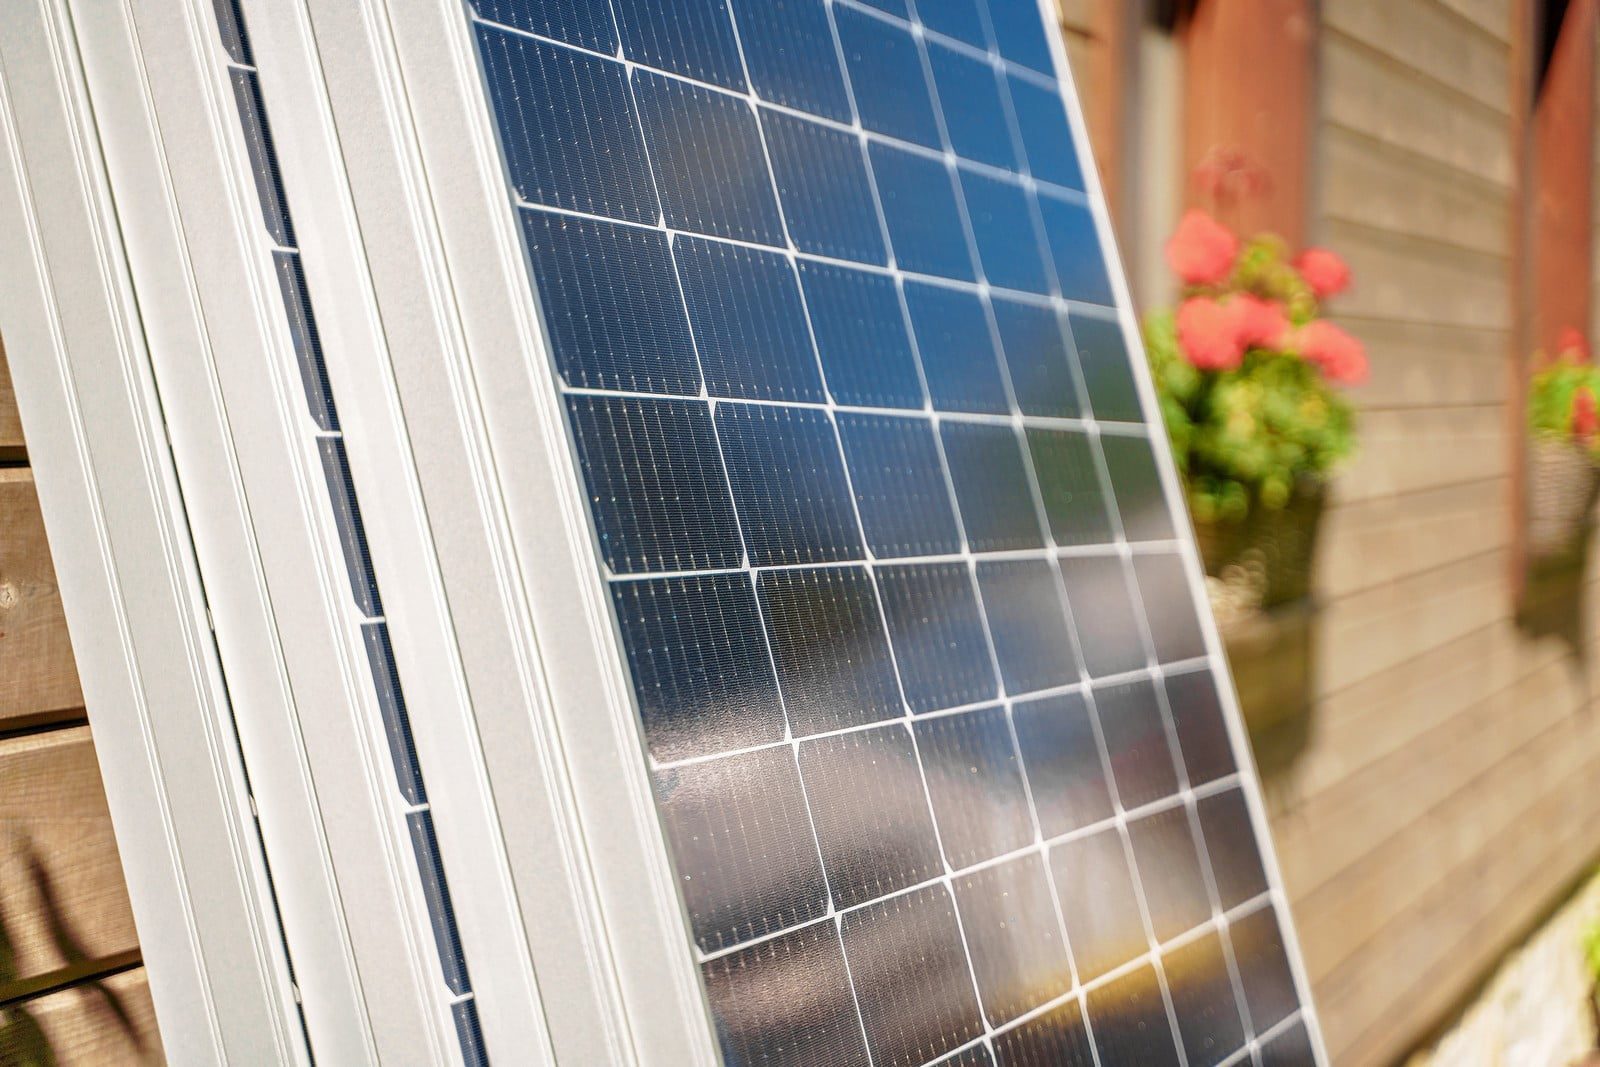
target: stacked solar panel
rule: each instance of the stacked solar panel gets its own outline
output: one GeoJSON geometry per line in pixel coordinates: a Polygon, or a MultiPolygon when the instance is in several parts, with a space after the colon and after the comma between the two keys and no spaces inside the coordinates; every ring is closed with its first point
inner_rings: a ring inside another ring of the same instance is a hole
{"type": "Polygon", "coordinates": [[[1305,1038],[1295,986],[1214,682],[1181,543],[1126,347],[1046,28],[1031,0],[475,0],[473,27],[545,333],[634,690],[648,766],[724,1057],[729,1064],[1050,1064],[1292,1062],[1305,1038]]]}

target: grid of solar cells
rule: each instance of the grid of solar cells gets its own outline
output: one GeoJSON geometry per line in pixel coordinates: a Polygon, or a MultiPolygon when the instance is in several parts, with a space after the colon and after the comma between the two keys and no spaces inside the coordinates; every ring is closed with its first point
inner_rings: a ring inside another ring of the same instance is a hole
{"type": "Polygon", "coordinates": [[[730,1065],[1248,1063],[1300,1012],[1185,571],[1178,530],[1162,488],[1043,21],[1029,0],[471,0],[472,26],[624,651],[633,679],[650,772],[724,1058],[730,1065]]]}
{"type": "Polygon", "coordinates": [[[237,0],[213,0],[216,17],[266,229],[275,247],[272,257],[299,370],[305,400],[346,567],[352,600],[361,617],[359,628],[393,765],[396,800],[404,815],[440,959],[443,981],[451,995],[451,1013],[465,1064],[488,1064],[478,1013],[412,733],[408,710],[369,552],[359,504],[350,473],[344,439],[325,366],[322,345],[298,249],[247,29],[237,0]]]}

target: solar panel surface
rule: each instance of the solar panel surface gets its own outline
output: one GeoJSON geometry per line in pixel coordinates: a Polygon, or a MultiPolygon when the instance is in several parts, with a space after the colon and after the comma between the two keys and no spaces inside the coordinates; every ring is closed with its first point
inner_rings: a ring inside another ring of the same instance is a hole
{"type": "Polygon", "coordinates": [[[1029,0],[473,0],[470,20],[624,657],[631,673],[648,769],[721,1050],[727,1064],[1059,1064],[1309,1062],[1310,1041],[1184,563],[1182,534],[1158,471],[1159,432],[1142,406],[1045,24],[1029,0]]]}

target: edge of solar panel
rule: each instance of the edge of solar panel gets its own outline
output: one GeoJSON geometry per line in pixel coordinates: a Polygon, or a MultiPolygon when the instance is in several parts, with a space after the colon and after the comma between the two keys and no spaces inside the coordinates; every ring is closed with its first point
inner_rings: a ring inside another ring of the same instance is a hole
{"type": "Polygon", "coordinates": [[[265,230],[275,245],[271,263],[279,279],[286,323],[295,342],[307,415],[318,428],[316,442],[323,465],[327,498],[338,532],[353,604],[363,617],[360,627],[374,692],[390,750],[396,797],[403,806],[419,884],[434,934],[441,967],[440,980],[454,998],[449,1008],[463,1059],[469,1066],[489,1063],[477,1009],[411,731],[397,665],[389,641],[355,488],[350,473],[334,399],[327,378],[313,307],[304,284],[304,274],[259,84],[253,49],[238,0],[213,0],[221,45],[248,147],[265,230]]]}
{"type": "MultiPolygon", "coordinates": [[[[1234,908],[1231,912],[1225,907],[1222,912],[1216,913],[1204,923],[1173,938],[1171,943],[1159,943],[1148,953],[1120,966],[1088,983],[1075,983],[1071,991],[1064,999],[1059,998],[1002,1025],[990,1028],[976,1039],[952,1048],[946,1047],[926,1059],[927,1063],[966,1062],[963,1056],[975,1056],[980,1053],[989,1056],[998,1045],[1000,1036],[1018,1035],[1023,1024],[1068,1007],[1079,1008],[1084,1027],[1092,1028],[1087,1008],[1087,998],[1089,990],[1101,987],[1123,977],[1138,966],[1151,967],[1150,959],[1159,962],[1165,952],[1187,944],[1214,931],[1225,930],[1229,918],[1236,920],[1263,914],[1271,914],[1275,929],[1286,920],[1280,885],[1276,879],[1275,860],[1264,858],[1273,872],[1266,891],[1234,908]]],[[[1102,223],[1095,207],[1101,203],[1097,179],[1091,175],[1077,175],[1079,187],[1063,186],[1046,179],[1040,179],[1043,186],[1041,199],[1049,199],[1052,209],[1070,208],[1075,216],[1082,216],[1073,225],[1087,225],[1094,261],[1098,266],[1098,278],[1093,269],[1087,277],[1079,276],[1071,279],[1074,289],[1071,294],[1055,290],[1068,310],[1060,313],[1061,329],[1069,331],[1068,312],[1073,316],[1083,315],[1096,321],[1107,323],[1120,334],[1124,332],[1127,319],[1127,297],[1124,283],[1116,267],[1114,257],[1108,256],[1109,248],[1097,247],[1102,240],[1102,223]]],[[[1212,778],[1198,785],[1188,782],[1182,758],[1178,757],[1176,768],[1178,774],[1185,777],[1177,792],[1142,806],[1135,807],[1108,821],[1081,828],[1058,838],[1052,838],[1050,843],[1073,839],[1081,835],[1120,826],[1125,818],[1138,818],[1169,811],[1182,811],[1187,819],[1194,839],[1192,843],[1200,852],[1201,868],[1205,873],[1208,893],[1215,894],[1215,889],[1211,886],[1209,865],[1205,857],[1206,843],[1199,833],[1194,808],[1198,801],[1221,795],[1229,791],[1243,789],[1248,775],[1237,768],[1225,776],[1212,778]]],[[[1070,90],[1063,90],[1068,80],[1061,72],[1065,70],[1065,61],[1057,33],[1047,31],[1050,73],[1046,73],[1036,64],[1030,65],[1005,54],[1005,45],[1001,46],[1001,62],[1017,69],[1010,77],[1032,78],[1030,85],[1036,89],[1042,89],[1041,80],[1050,82],[1050,94],[1059,99],[1066,115],[1073,151],[1083,153],[1082,120],[1070,98],[1070,90]]],[[[1280,1020],[1268,1031],[1250,1033],[1248,1043],[1220,1062],[1230,1063],[1250,1062],[1253,1052],[1269,1039],[1277,1037],[1281,1032],[1295,1027],[1315,1031],[1315,1018],[1309,1002],[1301,997],[1304,987],[1296,952],[1291,948],[1286,950],[1286,963],[1290,964],[1292,981],[1290,986],[1296,1001],[1296,1007],[1290,1015],[1280,1020]]],[[[877,561],[869,548],[865,554],[865,562],[852,557],[836,562],[798,561],[785,565],[757,564],[744,549],[743,539],[740,535],[738,552],[741,557],[740,562],[723,566],[701,564],[693,568],[696,573],[723,575],[730,573],[736,576],[742,573],[752,577],[770,571],[794,570],[797,574],[804,567],[814,564],[823,566],[840,565],[855,567],[864,566],[869,570],[895,563],[893,559],[877,561]]],[[[1120,414],[1098,419],[1091,413],[1082,418],[1062,417],[1049,420],[1074,429],[1086,430],[1090,436],[1098,436],[1095,428],[1097,424],[1108,434],[1149,441],[1154,433],[1159,433],[1159,424],[1152,430],[1148,421],[1134,421],[1134,417],[1125,415],[1129,398],[1120,395],[1115,398],[1118,404],[1113,407],[1120,414]]],[[[1161,719],[1167,743],[1176,747],[1177,742],[1172,713],[1167,708],[1167,699],[1161,682],[1165,676],[1163,670],[1171,670],[1182,673],[1197,669],[1197,663],[1204,663],[1203,672],[1209,674],[1215,669],[1214,659],[1208,647],[1195,662],[1170,662],[1148,665],[1128,673],[1152,680],[1162,710],[1161,719]]],[[[1097,445],[1093,451],[1096,459],[1094,476],[1107,501],[1112,503],[1109,520],[1116,524],[1113,543],[1107,546],[1112,557],[1127,560],[1129,555],[1148,550],[1172,551],[1170,542],[1154,543],[1129,547],[1115,502],[1115,489],[1111,482],[1105,459],[1099,456],[1100,451],[1097,445]]],[[[732,959],[737,954],[772,945],[814,928],[818,923],[800,921],[779,928],[767,934],[739,940],[719,950],[698,954],[706,967],[720,961],[732,959]]],[[[890,17],[909,22],[915,18],[914,10],[899,0],[826,0],[829,9],[850,9],[872,19],[879,19],[879,12],[888,12],[890,17]]],[[[932,272],[919,273],[895,266],[892,259],[888,267],[865,265],[811,252],[802,245],[799,253],[806,262],[825,266],[864,270],[876,276],[898,273],[909,282],[920,282],[932,272]]],[[[612,391],[603,389],[597,390],[578,387],[568,381],[556,361],[556,355],[545,336],[544,345],[549,356],[558,398],[604,395],[612,391]]],[[[713,95],[731,91],[725,86],[699,81],[695,76],[673,71],[635,58],[630,65],[636,65],[649,76],[676,78],[703,89],[709,86],[713,95]]],[[[1132,404],[1141,414],[1155,411],[1151,397],[1147,373],[1142,369],[1135,368],[1132,379],[1125,384],[1133,390],[1132,404]]],[[[823,405],[791,404],[795,408],[823,407],[831,411],[858,411],[873,415],[891,415],[896,413],[896,404],[863,403],[858,405],[839,404],[831,401],[823,405]]],[[[653,225],[647,222],[627,223],[644,231],[667,230],[687,238],[709,235],[716,241],[730,237],[725,234],[719,237],[709,229],[693,229],[675,225],[669,220],[664,222],[660,221],[653,225]]],[[[536,30],[520,27],[519,31],[530,39],[548,38],[558,45],[603,58],[621,59],[625,48],[619,45],[615,55],[607,55],[594,51],[590,44],[558,40],[536,30]]],[[[519,214],[531,210],[549,210],[545,205],[526,200],[518,195],[517,188],[508,164],[506,176],[513,212],[519,214]]],[[[1060,692],[1079,692],[1091,700],[1089,676],[1086,672],[1080,681],[1050,690],[1029,692],[1024,695],[1029,699],[1044,698],[1060,692]]],[[[588,532],[593,541],[597,558],[604,560],[608,534],[599,527],[598,517],[591,511],[587,517],[588,532]]],[[[539,288],[542,280],[525,255],[525,265],[529,272],[529,281],[542,335],[548,329],[540,303],[539,288]]],[[[678,765],[670,760],[660,764],[652,757],[641,724],[636,714],[634,726],[639,727],[640,752],[647,769],[656,768],[672,769],[678,765]]],[[[477,28],[495,23],[478,8],[493,0],[465,0],[463,5],[467,10],[469,24],[477,28]]],[[[570,421],[564,420],[574,460],[580,491],[588,491],[585,475],[578,458],[579,446],[572,438],[573,429],[570,421]]],[[[627,573],[627,569],[606,569],[603,562],[599,578],[603,586],[613,585],[618,581],[630,581],[638,576],[627,573]]],[[[929,883],[921,883],[904,890],[871,900],[848,910],[857,911],[872,904],[893,900],[931,887],[929,883]]],[[[1085,373],[1075,365],[1074,384],[1078,394],[1078,401],[1087,410],[1094,398],[1086,388],[1085,373]]],[[[855,734],[894,725],[901,720],[892,719],[856,725],[834,732],[840,734],[855,734]]],[[[1236,711],[1231,711],[1223,728],[1227,736],[1225,742],[1232,750],[1238,746],[1236,711]]],[[[632,394],[640,397],[708,401],[707,395],[703,390],[697,398],[692,394],[666,393],[632,394]]],[[[622,653],[625,671],[628,652],[620,630],[620,624],[613,611],[610,628],[618,649],[622,653]]],[[[710,410],[714,413],[721,407],[740,404],[742,398],[734,395],[720,396],[710,399],[710,410]]],[[[1161,493],[1171,497],[1170,472],[1157,461],[1157,471],[1161,493]]],[[[898,147],[914,143],[898,141],[892,135],[873,133],[871,143],[875,145],[888,142],[888,147],[898,147]]],[[[744,95],[748,95],[757,102],[756,110],[772,109],[773,100],[751,89],[746,89],[744,95]]],[[[1179,1034],[1177,1017],[1168,1008],[1166,1018],[1173,1029],[1173,1038],[1181,1050],[1185,1035],[1179,1034]]],[[[1007,1063],[1025,1064],[1029,1067],[1047,1062],[1057,1062],[1048,1058],[1049,1053],[1042,1053],[1047,1059],[1001,1059],[1007,1063]]],[[[1143,619],[1144,607],[1135,601],[1135,608],[1139,615],[1146,646],[1152,641],[1148,625],[1143,619]]],[[[732,238],[729,243],[746,245],[752,249],[759,249],[766,242],[747,238],[732,238]]],[[[692,918],[680,891],[679,902],[684,909],[683,913],[685,929],[693,932],[694,927],[692,918]]],[[[972,709],[966,706],[935,713],[926,717],[930,719],[946,715],[969,713],[972,709]]],[[[1252,822],[1251,829],[1253,843],[1260,844],[1265,837],[1260,826],[1252,822]]],[[[1229,977],[1234,986],[1235,996],[1239,996],[1238,981],[1233,968],[1231,950],[1229,950],[1229,977]]],[[[962,43],[931,31],[926,31],[930,40],[938,39],[941,44],[962,43]]],[[[491,102],[489,119],[497,127],[501,127],[498,112],[491,102]]],[[[791,109],[791,115],[817,120],[820,115],[791,109]]],[[[787,225],[788,205],[786,199],[780,209],[780,224],[787,225]]],[[[1138,594],[1137,586],[1132,586],[1133,578],[1132,571],[1125,562],[1123,567],[1128,570],[1127,580],[1134,596],[1138,594]]],[[[980,254],[976,248],[969,247],[967,254],[975,265],[980,254]]],[[[800,739],[797,735],[774,745],[798,745],[800,739]]],[[[669,859],[675,869],[679,863],[668,840],[669,859]]],[[[1115,677],[1097,677],[1092,680],[1097,684],[1116,681],[1115,677]]],[[[959,422],[984,420],[968,420],[953,412],[948,421],[959,422]]],[[[1190,597],[1198,595],[1191,576],[1188,580],[1190,597]]],[[[1021,291],[996,290],[1007,295],[1029,296],[1021,291]]],[[[632,703],[638,701],[638,695],[630,685],[628,689],[632,703]]],[[[722,756],[738,756],[742,750],[735,749],[730,752],[720,752],[722,756]]],[[[1133,363],[1138,363],[1138,351],[1127,353],[1133,363]]],[[[987,863],[981,863],[971,868],[962,868],[967,872],[985,867],[987,863]]],[[[931,280],[937,284],[949,284],[946,280],[935,276],[931,280]]],[[[1044,0],[1039,9],[1042,14],[1048,7],[1050,0],[1044,0]]],[[[966,288],[981,287],[983,283],[966,282],[966,288]]],[[[1042,551],[1047,554],[1053,551],[1049,546],[1054,543],[1053,538],[1042,551]]],[[[1009,372],[1003,369],[1004,357],[1003,352],[999,355],[1002,362],[1002,374],[1009,377],[1009,372]]],[[[1047,259],[1044,265],[1047,272],[1055,270],[1047,259]]],[[[795,238],[787,254],[793,259],[795,238]]],[[[922,380],[922,371],[919,359],[917,368],[918,378],[922,380]]],[[[867,144],[866,136],[858,129],[857,134],[863,138],[863,147],[867,144]]],[[[927,149],[918,147],[922,159],[926,157],[927,149]]],[[[653,573],[663,568],[645,568],[646,573],[653,573]]],[[[751,752],[776,746],[764,744],[751,752]]],[[[485,92],[486,100],[493,95],[486,85],[485,92]]],[[[711,990],[702,986],[709,1000],[712,994],[711,990]]],[[[924,380],[920,386],[926,396],[927,385],[924,380]]],[[[1025,553],[1030,559],[1041,553],[1036,552],[1025,553]]],[[[1061,285],[1065,289],[1068,279],[1062,276],[1061,285]]],[[[575,212],[575,218],[584,219],[589,217],[575,212]]],[[[497,129],[497,144],[504,130],[497,129]]],[[[1182,541],[1182,531],[1177,531],[1176,539],[1182,541]]],[[[1051,256],[1058,254],[1058,249],[1050,248],[1051,256]]],[[[1140,894],[1140,908],[1144,908],[1142,891],[1140,894]]],[[[811,737],[827,737],[833,734],[818,734],[811,737]]],[[[1293,942],[1292,933],[1284,941],[1293,942]]],[[[989,558],[1004,559],[1008,557],[1002,555],[989,558]]],[[[1253,818],[1258,814],[1252,807],[1251,814],[1253,818]]],[[[1071,335],[1068,331],[1068,343],[1071,348],[1071,335]]],[[[841,66],[848,68],[841,56],[841,66]]],[[[1207,640],[1215,641],[1213,632],[1207,640]]],[[[1050,26],[1050,20],[1046,16],[1045,24],[1050,26]]],[[[723,6],[717,0],[712,0],[719,7],[723,6]]],[[[1013,399],[1010,406],[1015,407],[1017,402],[1013,399]]],[[[1166,996],[1164,983],[1161,995],[1166,996]]],[[[502,152],[508,151],[502,142],[502,152]]],[[[1243,1011],[1243,999],[1238,1002],[1243,1011]]],[[[827,377],[825,365],[822,376],[827,377]]],[[[829,914],[843,914],[833,912],[830,908],[829,914]]],[[[919,27],[917,33],[925,32],[919,27]]],[[[856,109],[852,100],[851,109],[856,109]]],[[[605,216],[594,216],[601,220],[605,216]]],[[[900,409],[902,414],[910,413],[900,409]]],[[[729,1062],[743,1062],[730,1059],[729,1062]]],[[[1062,552],[1063,557],[1070,552],[1062,552]]],[[[938,121],[943,122],[942,115],[938,121]]]]}

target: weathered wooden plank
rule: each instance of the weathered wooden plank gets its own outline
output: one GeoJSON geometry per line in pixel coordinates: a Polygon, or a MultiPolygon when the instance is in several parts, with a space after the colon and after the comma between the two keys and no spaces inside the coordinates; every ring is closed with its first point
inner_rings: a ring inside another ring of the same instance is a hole
{"type": "Polygon", "coordinates": [[[1337,321],[1364,341],[1369,350],[1370,380],[1349,394],[1364,410],[1378,410],[1495,405],[1504,403],[1508,392],[1505,369],[1510,344],[1507,331],[1361,317],[1341,310],[1337,321]]]}
{"type": "Polygon", "coordinates": [[[1322,46],[1324,121],[1352,129],[1448,165],[1469,176],[1479,176],[1509,188],[1513,169],[1508,117],[1347,38],[1329,35],[1322,46]]]}
{"type": "Polygon", "coordinates": [[[1487,33],[1506,42],[1511,41],[1513,26],[1513,0],[1436,0],[1441,6],[1458,14],[1487,33]]]}
{"type": "MultiPolygon", "coordinates": [[[[1282,823],[1279,854],[1286,872],[1293,872],[1291,892],[1300,897],[1339,879],[1342,872],[1367,852],[1402,834],[1453,795],[1461,783],[1474,780],[1487,771],[1505,751],[1511,751],[1582,707],[1584,695],[1573,688],[1567,665],[1557,660],[1504,688],[1489,693],[1410,743],[1344,778],[1337,786],[1300,802],[1282,823]]],[[[1410,714],[1413,708],[1394,706],[1395,715],[1410,714]]]]}
{"type": "Polygon", "coordinates": [[[1357,452],[1335,481],[1335,499],[1339,505],[1405,494],[1438,487],[1502,478],[1508,473],[1508,428],[1503,405],[1481,405],[1450,408],[1425,408],[1361,412],[1357,452]]]}
{"type": "Polygon", "coordinates": [[[1570,715],[1518,747],[1505,752],[1477,777],[1463,781],[1451,796],[1401,833],[1389,837],[1340,873],[1338,877],[1305,894],[1291,893],[1310,972],[1321,978],[1348,961],[1355,967],[1365,969],[1364,957],[1391,919],[1424,894],[1436,879],[1448,877],[1451,871],[1477,854],[1504,846],[1503,835],[1515,834],[1522,814],[1551,788],[1594,761],[1594,746],[1576,743],[1570,715]]]}
{"type": "Polygon", "coordinates": [[[1339,0],[1324,5],[1324,26],[1354,39],[1488,107],[1505,112],[1509,107],[1509,73],[1510,51],[1507,41],[1485,31],[1482,27],[1429,0],[1339,0]]]}
{"type": "Polygon", "coordinates": [[[0,730],[77,714],[83,701],[48,545],[29,468],[0,468],[0,613],[0,730]]]}
{"type": "Polygon", "coordinates": [[[1064,29],[1070,33],[1086,35],[1091,32],[1093,21],[1092,4],[1106,0],[1057,0],[1057,6],[1061,23],[1064,29]]]}
{"type": "Polygon", "coordinates": [[[1439,242],[1453,244],[1490,255],[1507,256],[1511,250],[1510,202],[1505,189],[1489,183],[1466,178],[1456,169],[1338,126],[1329,126],[1322,139],[1323,165],[1319,175],[1322,209],[1327,217],[1439,242]]]}
{"type": "Polygon", "coordinates": [[[1331,218],[1324,223],[1323,240],[1347,258],[1358,284],[1336,301],[1335,312],[1401,322],[1423,323],[1501,331],[1509,328],[1510,267],[1507,258],[1331,218]]]}
{"type": "Polygon", "coordinates": [[[1546,790],[1530,805],[1515,812],[1503,826],[1497,847],[1477,851],[1430,882],[1427,892],[1394,913],[1392,921],[1370,938],[1357,959],[1314,985],[1336,1063],[1386,1064],[1408,1049],[1486,970],[1515,936],[1571,882],[1573,857],[1594,853],[1596,825],[1600,825],[1600,792],[1589,787],[1600,772],[1600,761],[1591,754],[1586,762],[1578,762],[1565,776],[1545,775],[1546,790]],[[1519,826],[1549,827],[1547,833],[1516,832],[1519,826]]]}
{"type": "Polygon", "coordinates": [[[1343,503],[1325,511],[1316,566],[1316,585],[1320,596],[1328,602],[1404,578],[1410,575],[1508,546],[1508,531],[1504,518],[1507,488],[1503,478],[1490,478],[1343,503]]]}
{"type": "Polygon", "coordinates": [[[1431,570],[1327,604],[1314,634],[1318,668],[1317,693],[1325,697],[1428,650],[1472,632],[1493,621],[1509,618],[1510,610],[1505,593],[1503,552],[1491,552],[1431,570]]]}
{"type": "Polygon", "coordinates": [[[75,726],[0,740],[0,872],[0,921],[11,944],[13,973],[0,975],[0,998],[10,986],[85,959],[100,960],[137,949],[138,945],[114,836],[88,726],[75,726]]]}
{"type": "Polygon", "coordinates": [[[33,1064],[55,1063],[66,1067],[153,1067],[165,1063],[145,970],[140,967],[21,1003],[8,1011],[4,1036],[0,1036],[0,1063],[33,1064]]]}
{"type": "Polygon", "coordinates": [[[16,461],[26,455],[19,413],[7,365],[3,343],[0,341],[0,461],[16,461]]]}

